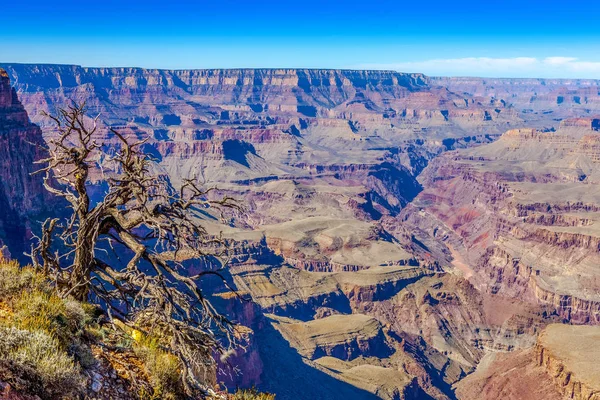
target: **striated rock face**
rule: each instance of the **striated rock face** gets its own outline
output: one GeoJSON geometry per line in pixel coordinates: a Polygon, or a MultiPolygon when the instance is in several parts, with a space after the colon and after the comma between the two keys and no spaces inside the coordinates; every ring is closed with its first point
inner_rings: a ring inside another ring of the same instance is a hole
{"type": "Polygon", "coordinates": [[[555,386],[543,367],[539,366],[535,359],[535,352],[532,348],[508,353],[491,353],[483,359],[477,370],[454,386],[457,397],[462,400],[493,400],[500,399],[515,400],[530,399],[563,400],[563,395],[555,386]]]}
{"type": "Polygon", "coordinates": [[[574,326],[555,324],[547,327],[540,335],[535,350],[536,363],[544,368],[553,381],[555,386],[566,398],[578,400],[595,400],[600,399],[600,367],[597,360],[600,355],[598,345],[600,338],[600,328],[588,326],[574,326]]]}
{"type": "Polygon", "coordinates": [[[467,273],[475,286],[486,292],[550,306],[558,316],[574,323],[587,323],[598,324],[599,297],[598,264],[600,260],[597,212],[600,199],[596,189],[600,171],[594,161],[593,148],[582,145],[598,135],[594,127],[594,118],[563,121],[558,131],[541,131],[533,129],[509,130],[496,143],[443,157],[435,161],[422,177],[426,189],[418,197],[414,205],[422,207],[422,213],[406,209],[406,218],[421,226],[425,220],[432,234],[440,226],[451,229],[446,243],[462,248],[473,269],[467,273]]]}
{"type": "Polygon", "coordinates": [[[39,127],[29,122],[27,113],[19,101],[15,90],[11,87],[8,75],[4,70],[0,68],[0,249],[4,243],[8,248],[3,251],[12,257],[20,259],[24,257],[22,253],[28,248],[26,241],[30,235],[29,229],[32,216],[41,209],[48,196],[42,186],[42,180],[40,176],[33,176],[29,175],[37,168],[32,162],[41,157],[41,150],[35,146],[43,146],[42,132],[39,127]]]}
{"type": "MultiPolygon", "coordinates": [[[[598,337],[584,332],[588,327],[553,325],[545,328],[547,323],[567,321],[574,324],[598,324],[600,283],[598,236],[598,173],[596,148],[593,144],[598,137],[595,117],[562,121],[558,129],[515,129],[507,131],[497,142],[475,148],[447,153],[434,160],[418,178],[425,189],[399,215],[408,224],[446,245],[448,251],[432,253],[454,273],[469,280],[481,299],[486,323],[494,321],[503,325],[487,342],[480,337],[481,350],[470,375],[452,384],[458,398],[514,398],[595,398],[597,390],[585,386],[565,364],[570,362],[586,371],[596,371],[595,367],[586,365],[585,349],[597,346],[598,337]],[[498,350],[514,352],[506,355],[496,354],[498,350]],[[547,347],[552,347],[556,354],[550,355],[547,347]],[[536,337],[543,330],[536,344],[536,337]]],[[[598,377],[587,377],[587,382],[599,382],[598,377]]],[[[455,337],[470,337],[463,332],[455,337]]],[[[596,327],[589,327],[589,332],[596,332],[596,327]]]]}
{"type": "Polygon", "coordinates": [[[303,355],[313,360],[323,357],[328,356],[347,361],[351,360],[359,356],[385,358],[391,354],[391,350],[386,344],[381,324],[374,318],[359,314],[350,315],[334,315],[308,322],[288,323],[281,321],[277,326],[292,345],[303,355]]]}
{"type": "Polygon", "coordinates": [[[596,80],[570,79],[512,79],[490,78],[430,78],[429,83],[433,85],[440,85],[458,93],[462,93],[477,98],[494,98],[500,103],[507,101],[511,103],[515,110],[527,110],[528,114],[527,119],[530,125],[537,127],[544,126],[543,113],[552,114],[560,119],[575,118],[572,123],[587,125],[589,120],[598,115],[600,104],[600,96],[598,92],[600,81],[596,80]]]}
{"type": "Polygon", "coordinates": [[[239,289],[252,295],[253,299],[267,312],[280,316],[285,316],[307,321],[324,312],[323,308],[327,307],[337,313],[349,313],[353,304],[385,299],[410,284],[431,273],[424,268],[416,267],[373,267],[356,272],[351,271],[334,273],[313,273],[286,266],[276,267],[236,267],[232,272],[236,284],[239,289]]]}
{"type": "Polygon", "coordinates": [[[258,91],[254,88],[262,87],[265,97],[274,96],[293,89],[300,89],[316,98],[325,98],[328,103],[340,103],[348,97],[350,92],[362,89],[382,87],[386,89],[389,95],[405,96],[405,90],[413,90],[426,86],[426,78],[421,74],[406,74],[390,71],[344,70],[294,69],[243,69],[183,70],[157,70],[137,68],[88,68],[72,65],[41,65],[9,64],[10,68],[16,72],[29,87],[46,88],[72,87],[92,84],[98,87],[110,85],[125,90],[144,91],[151,87],[176,88],[198,95],[217,95],[229,102],[246,103],[249,94],[258,91]],[[318,93],[323,87],[327,92],[318,93]]]}
{"type": "MultiPolygon", "coordinates": [[[[241,265],[232,269],[234,281],[241,293],[250,294],[272,322],[285,341],[303,357],[304,362],[319,368],[324,367],[326,373],[383,396],[390,389],[382,379],[398,370],[405,370],[402,382],[414,382],[415,387],[436,398],[447,398],[450,386],[472,372],[486,350],[508,350],[528,345],[534,332],[527,326],[538,324],[537,320],[524,317],[516,310],[505,319],[488,317],[484,298],[465,280],[449,274],[435,273],[422,267],[398,266],[371,267],[359,270],[327,273],[301,270],[288,266],[276,267],[241,265]],[[354,372],[365,369],[370,385],[358,380],[354,372]]],[[[266,365],[260,380],[268,386],[274,375],[266,365]]],[[[264,361],[270,355],[262,353],[261,357],[264,361]]],[[[259,332],[258,341],[263,340],[259,332]]]]}

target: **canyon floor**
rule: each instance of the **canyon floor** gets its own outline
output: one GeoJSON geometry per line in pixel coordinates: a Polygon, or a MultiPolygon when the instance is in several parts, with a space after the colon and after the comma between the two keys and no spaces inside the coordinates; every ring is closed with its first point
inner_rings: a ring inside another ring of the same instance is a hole
{"type": "MultiPolygon", "coordinates": [[[[0,182],[0,244],[6,245],[5,252],[18,259],[36,227],[35,219],[53,208],[39,181],[29,176],[28,163],[39,157],[31,143],[42,143],[56,132],[40,112],[51,112],[71,101],[86,102],[91,116],[100,115],[101,124],[137,138],[149,137],[145,150],[157,158],[156,168],[176,188],[187,176],[241,201],[245,214],[221,225],[206,212],[203,220],[209,232],[222,233],[232,244],[228,278],[247,301],[239,301],[215,281],[205,285],[221,310],[253,332],[246,346],[219,370],[217,380],[230,388],[255,386],[282,399],[382,398],[387,399],[600,399],[600,367],[596,350],[600,340],[600,81],[513,79],[441,78],[384,71],[303,70],[207,70],[175,71],[52,65],[1,64],[0,107],[0,182]]],[[[116,141],[107,132],[102,139],[109,146],[116,141]]],[[[100,170],[92,177],[98,185],[103,180],[100,170]]]]}

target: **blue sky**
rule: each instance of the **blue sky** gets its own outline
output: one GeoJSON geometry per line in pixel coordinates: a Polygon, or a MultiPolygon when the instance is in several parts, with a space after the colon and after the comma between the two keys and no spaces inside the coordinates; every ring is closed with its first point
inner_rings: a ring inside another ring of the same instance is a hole
{"type": "Polygon", "coordinates": [[[298,1],[243,1],[223,0],[147,1],[107,0],[96,2],[78,1],[4,0],[0,8],[0,62],[69,63],[87,66],[135,66],[151,68],[236,68],[240,67],[355,68],[391,69],[435,75],[588,78],[600,78],[600,2],[576,0],[562,1],[515,0],[493,1],[389,1],[385,0],[349,1],[308,0],[298,1]]]}

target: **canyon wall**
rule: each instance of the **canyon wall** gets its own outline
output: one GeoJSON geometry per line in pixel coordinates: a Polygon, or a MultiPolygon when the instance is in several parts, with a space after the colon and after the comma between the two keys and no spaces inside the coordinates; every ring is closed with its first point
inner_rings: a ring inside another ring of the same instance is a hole
{"type": "Polygon", "coordinates": [[[598,352],[598,341],[600,341],[600,327],[574,326],[555,324],[549,326],[542,332],[535,347],[535,355],[537,363],[543,368],[551,378],[556,388],[566,398],[577,400],[595,400],[600,399],[600,369],[597,362],[598,352]]]}
{"type": "Polygon", "coordinates": [[[594,149],[585,145],[598,136],[596,118],[580,118],[575,120],[564,120],[556,131],[540,131],[533,129],[509,130],[495,143],[474,149],[446,155],[434,161],[421,178],[425,188],[413,204],[415,208],[406,211],[407,218],[420,225],[426,220],[431,232],[441,225],[451,231],[455,238],[453,242],[463,253],[473,268],[468,278],[481,289],[487,292],[551,306],[562,319],[581,324],[598,324],[598,263],[600,259],[597,228],[598,172],[594,149]],[[424,213],[414,212],[420,206],[424,213]]]}
{"type": "Polygon", "coordinates": [[[41,210],[48,197],[42,186],[42,176],[31,176],[37,167],[32,163],[43,155],[41,148],[44,144],[41,129],[29,121],[27,113],[18,99],[16,91],[11,87],[8,75],[4,70],[0,68],[0,248],[5,245],[3,251],[14,258],[25,260],[23,252],[29,249],[27,241],[31,236],[30,231],[33,217],[41,210]]]}

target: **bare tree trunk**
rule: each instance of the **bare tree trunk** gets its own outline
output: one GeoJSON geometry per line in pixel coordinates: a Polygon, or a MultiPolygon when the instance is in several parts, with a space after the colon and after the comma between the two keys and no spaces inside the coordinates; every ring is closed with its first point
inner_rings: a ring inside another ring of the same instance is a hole
{"type": "Polygon", "coordinates": [[[71,295],[80,301],[87,301],[90,291],[90,286],[91,274],[94,268],[95,261],[95,257],[94,253],[96,244],[95,241],[95,231],[96,227],[92,226],[88,221],[84,221],[79,228],[77,237],[75,255],[73,265],[73,270],[70,277],[70,283],[72,290],[71,295]]]}

